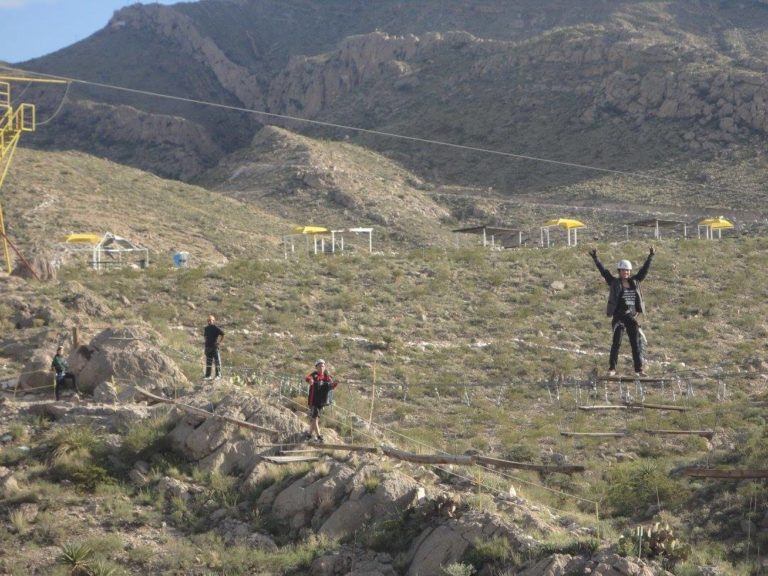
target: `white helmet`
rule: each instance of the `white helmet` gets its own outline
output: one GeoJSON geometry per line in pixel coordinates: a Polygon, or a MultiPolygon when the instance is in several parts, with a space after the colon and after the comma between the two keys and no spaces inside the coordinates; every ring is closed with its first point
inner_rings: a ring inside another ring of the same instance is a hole
{"type": "Polygon", "coordinates": [[[322,359],[318,359],[315,363],[315,365],[316,367],[320,365],[325,365],[325,361],[322,359]]]}
{"type": "Polygon", "coordinates": [[[629,260],[623,259],[618,262],[617,269],[620,270],[632,270],[632,264],[629,260]]]}

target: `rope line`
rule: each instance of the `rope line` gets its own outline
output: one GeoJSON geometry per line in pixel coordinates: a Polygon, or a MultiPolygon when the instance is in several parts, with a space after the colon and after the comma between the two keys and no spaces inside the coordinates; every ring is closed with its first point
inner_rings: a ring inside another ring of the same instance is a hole
{"type": "MultiPolygon", "coordinates": [[[[747,194],[744,190],[721,187],[714,187],[702,182],[680,180],[673,178],[609,168],[530,155],[503,151],[477,146],[472,146],[439,140],[353,126],[277,113],[180,96],[92,81],[71,77],[16,69],[15,71],[46,78],[57,79],[89,86],[139,95],[210,107],[281,120],[301,123],[412,142],[521,160],[543,163],[581,170],[647,180],[665,184],[672,184],[689,187],[693,185],[700,188],[731,192],[738,194],[747,194]]],[[[0,66],[0,69],[14,70],[5,66],[0,66]]]]}
{"type": "Polygon", "coordinates": [[[63,108],[65,103],[66,103],[70,88],[72,84],[68,82],[66,86],[65,92],[58,107],[52,115],[44,121],[35,123],[38,126],[43,126],[49,123],[56,118],[63,108]]]}

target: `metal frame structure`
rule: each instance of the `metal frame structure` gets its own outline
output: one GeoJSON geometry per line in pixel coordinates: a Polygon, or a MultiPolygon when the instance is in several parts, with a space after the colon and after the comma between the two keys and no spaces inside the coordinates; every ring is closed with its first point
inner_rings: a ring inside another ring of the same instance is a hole
{"type": "MultiPolygon", "coordinates": [[[[11,97],[11,81],[36,82],[62,84],[67,84],[64,80],[44,79],[25,77],[0,76],[0,191],[8,172],[13,156],[22,133],[27,132],[34,132],[36,128],[36,107],[32,104],[23,103],[14,109],[11,97]]],[[[0,203],[0,233],[3,243],[4,255],[7,271],[10,275],[11,269],[11,263],[9,249],[9,242],[6,232],[2,207],[0,203]]]]}

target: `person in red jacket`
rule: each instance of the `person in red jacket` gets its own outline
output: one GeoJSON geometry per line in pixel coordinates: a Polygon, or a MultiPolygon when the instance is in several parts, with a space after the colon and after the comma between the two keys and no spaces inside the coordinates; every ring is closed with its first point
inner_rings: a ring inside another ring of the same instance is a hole
{"type": "Polygon", "coordinates": [[[310,411],[310,428],[306,436],[308,440],[312,439],[315,434],[318,442],[323,443],[323,438],[320,433],[319,424],[319,418],[322,408],[330,403],[330,393],[337,385],[333,378],[326,370],[326,365],[324,360],[320,359],[315,362],[315,370],[311,372],[305,377],[305,381],[309,383],[308,400],[308,404],[310,411]]]}

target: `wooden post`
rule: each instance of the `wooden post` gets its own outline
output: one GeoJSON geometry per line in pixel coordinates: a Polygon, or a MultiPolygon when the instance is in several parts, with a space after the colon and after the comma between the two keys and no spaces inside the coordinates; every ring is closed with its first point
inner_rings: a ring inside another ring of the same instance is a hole
{"type": "Polygon", "coordinates": [[[79,345],[78,334],[78,327],[76,326],[72,328],[72,343],[73,349],[77,349],[79,345]]]}
{"type": "Polygon", "coordinates": [[[371,401],[369,415],[369,425],[372,429],[373,425],[373,416],[375,397],[376,368],[376,361],[374,361],[373,367],[372,380],[371,401]]]}

